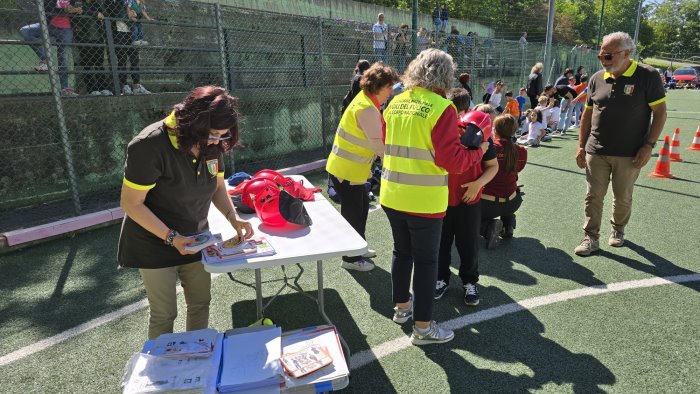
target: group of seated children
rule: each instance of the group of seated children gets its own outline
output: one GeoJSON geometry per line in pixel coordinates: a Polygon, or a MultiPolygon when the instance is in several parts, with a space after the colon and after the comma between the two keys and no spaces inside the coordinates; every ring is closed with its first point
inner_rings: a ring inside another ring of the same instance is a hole
{"type": "Polygon", "coordinates": [[[551,136],[547,134],[557,125],[560,119],[560,108],[557,104],[557,99],[543,95],[538,98],[538,104],[535,108],[525,111],[525,117],[521,131],[521,136],[516,142],[519,144],[527,146],[539,146],[541,142],[546,142],[551,141],[551,136]]]}

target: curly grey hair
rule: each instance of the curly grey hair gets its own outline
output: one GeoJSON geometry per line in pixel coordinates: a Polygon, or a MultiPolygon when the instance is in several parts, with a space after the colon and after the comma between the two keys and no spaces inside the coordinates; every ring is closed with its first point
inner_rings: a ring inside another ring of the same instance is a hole
{"type": "Polygon", "coordinates": [[[439,89],[446,90],[452,87],[454,75],[456,67],[451,56],[441,50],[433,48],[429,48],[419,53],[417,57],[409,64],[404,74],[403,79],[405,90],[418,86],[431,90],[439,89]]]}
{"type": "Polygon", "coordinates": [[[619,31],[617,32],[611,33],[603,37],[602,43],[616,42],[619,46],[617,47],[621,50],[626,50],[630,51],[630,55],[634,54],[636,50],[636,46],[633,40],[628,33],[619,31]]]}

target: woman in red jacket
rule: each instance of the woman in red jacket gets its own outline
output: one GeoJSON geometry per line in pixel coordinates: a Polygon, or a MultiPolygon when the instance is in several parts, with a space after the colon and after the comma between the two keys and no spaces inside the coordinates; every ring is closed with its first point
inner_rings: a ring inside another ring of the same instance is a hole
{"type": "Polygon", "coordinates": [[[495,118],[494,122],[495,146],[499,168],[497,174],[485,187],[481,197],[481,215],[482,219],[481,226],[482,233],[487,240],[489,247],[496,246],[499,235],[505,238],[511,238],[516,225],[516,218],[515,213],[519,208],[522,202],[521,193],[517,186],[518,174],[524,167],[527,161],[527,150],[513,143],[513,138],[518,127],[517,120],[509,114],[502,114],[495,118]]]}

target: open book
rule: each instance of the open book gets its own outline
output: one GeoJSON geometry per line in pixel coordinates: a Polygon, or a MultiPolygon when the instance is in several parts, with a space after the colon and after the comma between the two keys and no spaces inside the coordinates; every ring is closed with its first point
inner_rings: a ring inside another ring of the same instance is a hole
{"type": "Polygon", "coordinates": [[[197,252],[209,246],[222,241],[222,237],[221,234],[213,234],[209,231],[208,231],[189,237],[191,244],[185,247],[186,250],[197,252]]]}
{"type": "Polygon", "coordinates": [[[237,236],[226,241],[216,243],[203,251],[203,258],[206,263],[210,263],[225,262],[238,259],[249,258],[271,255],[276,253],[274,249],[265,237],[259,237],[248,240],[240,241],[237,236]]]}

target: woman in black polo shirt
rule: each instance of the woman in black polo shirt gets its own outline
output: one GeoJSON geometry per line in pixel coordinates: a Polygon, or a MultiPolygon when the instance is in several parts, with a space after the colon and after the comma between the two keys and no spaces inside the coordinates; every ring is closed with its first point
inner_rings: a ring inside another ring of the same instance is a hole
{"type": "Polygon", "coordinates": [[[194,330],[208,327],[211,279],[201,263],[201,253],[188,251],[184,248],[192,242],[188,237],[208,230],[207,216],[211,202],[225,215],[240,237],[250,238],[254,232],[250,223],[240,220],[225,189],[223,154],[234,146],[238,138],[236,99],[220,87],[206,86],[197,88],[182,102],[176,105],[168,117],[145,128],[128,144],[124,178],[121,193],[121,206],[126,213],[121,230],[118,252],[118,264],[123,267],[139,268],[150,304],[149,339],[155,339],[161,334],[173,331],[173,324],[177,314],[176,281],[179,276],[184,291],[187,308],[186,330],[194,330]]]}

